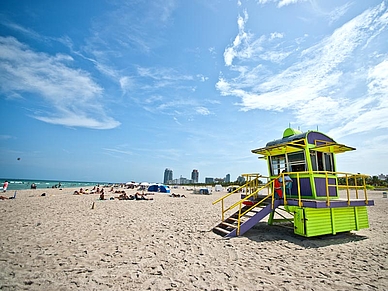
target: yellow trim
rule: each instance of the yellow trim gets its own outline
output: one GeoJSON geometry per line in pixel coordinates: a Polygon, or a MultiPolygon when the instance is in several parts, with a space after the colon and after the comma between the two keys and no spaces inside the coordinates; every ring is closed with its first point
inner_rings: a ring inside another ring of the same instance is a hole
{"type": "Polygon", "coordinates": [[[256,154],[260,154],[266,156],[271,156],[288,153],[296,152],[304,149],[306,145],[305,142],[305,138],[297,140],[290,142],[288,142],[267,147],[251,150],[252,153],[256,154]]]}
{"type": "Polygon", "coordinates": [[[327,143],[327,142],[324,144],[315,146],[315,147],[309,149],[312,150],[322,152],[330,153],[334,153],[336,154],[355,150],[355,148],[342,144],[332,143],[327,143]]]}

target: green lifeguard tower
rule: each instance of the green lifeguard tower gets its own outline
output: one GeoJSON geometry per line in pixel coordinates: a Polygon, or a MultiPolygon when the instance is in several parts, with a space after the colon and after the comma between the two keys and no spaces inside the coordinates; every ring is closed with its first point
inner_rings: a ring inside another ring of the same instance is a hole
{"type": "Polygon", "coordinates": [[[257,174],[242,174],[246,179],[246,184],[217,200],[213,204],[221,203],[221,223],[214,227],[213,231],[227,237],[242,235],[264,218],[269,215],[268,223],[273,225],[275,212],[278,207],[291,214],[295,234],[309,237],[351,231],[369,227],[367,206],[374,205],[374,201],[368,200],[365,180],[368,175],[337,172],[335,155],[356,149],[351,147],[337,143],[330,137],[318,131],[311,131],[303,132],[288,127],[284,132],[282,138],[267,143],[265,147],[252,150],[252,153],[257,154],[263,159],[267,161],[269,176],[264,176],[257,174]],[[239,201],[232,203],[228,203],[233,197],[238,192],[241,196],[239,201]],[[287,185],[279,182],[285,181],[286,175],[292,179],[292,183],[287,185]],[[233,215],[227,216],[231,211],[233,215]],[[261,182],[266,178],[266,183],[261,182]]]}

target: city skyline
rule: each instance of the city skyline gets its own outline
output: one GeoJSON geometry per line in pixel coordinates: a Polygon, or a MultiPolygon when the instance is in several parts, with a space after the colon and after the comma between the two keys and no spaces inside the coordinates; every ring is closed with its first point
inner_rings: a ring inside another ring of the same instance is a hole
{"type": "MultiPolygon", "coordinates": [[[[206,179],[219,180],[224,180],[224,182],[229,183],[230,181],[230,174],[226,174],[224,178],[218,177],[212,177],[208,176],[203,178],[203,182],[201,182],[199,178],[200,174],[199,170],[197,169],[193,169],[190,176],[188,176],[192,179],[188,179],[181,174],[179,174],[179,178],[174,178],[174,170],[170,168],[165,168],[163,178],[163,183],[166,184],[177,184],[198,183],[206,183],[206,179]]],[[[239,177],[239,176],[234,180],[232,181],[237,181],[239,177]]]]}

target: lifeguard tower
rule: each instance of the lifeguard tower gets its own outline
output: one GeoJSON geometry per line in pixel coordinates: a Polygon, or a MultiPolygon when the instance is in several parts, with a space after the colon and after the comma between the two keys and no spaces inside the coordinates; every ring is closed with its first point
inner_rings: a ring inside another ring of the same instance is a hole
{"type": "Polygon", "coordinates": [[[282,138],[267,143],[265,147],[252,150],[252,153],[257,154],[263,159],[267,161],[269,176],[264,176],[257,174],[243,174],[246,180],[244,185],[213,202],[213,204],[221,204],[221,221],[212,231],[226,237],[240,236],[268,216],[268,224],[287,220],[293,223],[294,233],[302,236],[309,237],[351,231],[369,227],[367,207],[374,205],[374,201],[368,200],[365,181],[368,176],[359,173],[355,174],[338,172],[336,166],[336,155],[342,153],[356,149],[351,147],[337,143],[330,137],[318,131],[302,132],[288,127],[284,132],[282,138]],[[274,219],[276,213],[280,209],[286,212],[290,218],[279,213],[283,219],[274,219]],[[287,181],[287,175],[293,180],[287,185],[281,182],[287,181]]]}

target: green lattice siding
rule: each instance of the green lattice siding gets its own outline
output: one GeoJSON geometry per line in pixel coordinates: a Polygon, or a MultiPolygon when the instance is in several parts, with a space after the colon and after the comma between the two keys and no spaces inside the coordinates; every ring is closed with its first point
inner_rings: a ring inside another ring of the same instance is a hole
{"type": "Polygon", "coordinates": [[[306,228],[306,236],[311,237],[311,236],[315,236],[332,233],[331,216],[330,209],[328,208],[317,209],[315,208],[305,208],[306,228]]]}
{"type": "Polygon", "coordinates": [[[369,224],[367,208],[366,206],[364,207],[356,207],[358,218],[358,228],[360,229],[369,228],[369,224]]]}
{"type": "Polygon", "coordinates": [[[294,229],[295,233],[301,235],[309,237],[327,234],[335,234],[339,232],[343,232],[365,228],[369,227],[367,208],[364,206],[360,207],[329,208],[301,208],[297,209],[294,218],[294,229]]]}

